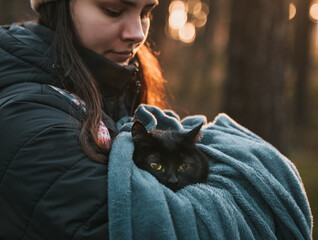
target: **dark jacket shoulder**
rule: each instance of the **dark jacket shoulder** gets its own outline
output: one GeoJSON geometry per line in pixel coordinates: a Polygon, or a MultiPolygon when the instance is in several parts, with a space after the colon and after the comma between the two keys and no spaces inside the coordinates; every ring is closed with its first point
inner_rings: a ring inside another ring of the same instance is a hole
{"type": "Polygon", "coordinates": [[[55,239],[108,239],[107,202],[107,165],[97,163],[88,158],[82,150],[79,141],[79,129],[80,123],[77,117],[80,113],[78,108],[69,100],[48,86],[55,78],[50,73],[49,59],[46,66],[39,67],[34,63],[43,58],[39,52],[45,48],[45,43],[31,32],[17,25],[7,28],[0,28],[0,172],[0,239],[55,239]],[[33,43],[39,44],[37,49],[33,43]],[[6,42],[9,38],[12,42],[6,42]]]}
{"type": "Polygon", "coordinates": [[[26,83],[14,89],[7,88],[5,94],[0,92],[0,126],[6,126],[0,128],[0,140],[1,144],[0,155],[0,209],[1,213],[0,220],[0,239],[107,239],[108,233],[107,208],[107,166],[94,162],[84,154],[78,141],[79,129],[79,121],[67,113],[68,108],[75,108],[71,111],[78,110],[67,102],[68,101],[46,85],[26,83]]]}

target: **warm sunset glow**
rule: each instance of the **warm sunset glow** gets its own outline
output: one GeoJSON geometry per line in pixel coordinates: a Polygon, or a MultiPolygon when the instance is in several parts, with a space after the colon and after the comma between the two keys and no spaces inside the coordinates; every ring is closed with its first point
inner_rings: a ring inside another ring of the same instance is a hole
{"type": "Polygon", "coordinates": [[[311,5],[309,14],[311,18],[314,22],[318,22],[318,2],[316,2],[311,5]]]}
{"type": "Polygon", "coordinates": [[[292,3],[290,3],[289,6],[289,20],[293,19],[295,17],[296,13],[296,8],[294,4],[292,3]]]}
{"type": "Polygon", "coordinates": [[[318,24],[314,25],[316,26],[313,26],[312,30],[311,39],[311,48],[310,52],[312,56],[312,58],[317,64],[318,62],[318,24]]]}
{"type": "Polygon", "coordinates": [[[180,40],[186,43],[190,43],[193,42],[196,36],[195,26],[191,23],[186,23],[179,31],[179,36],[180,40]]]}
{"type": "Polygon", "coordinates": [[[169,12],[171,13],[177,10],[183,10],[181,11],[186,12],[186,7],[183,1],[178,0],[176,1],[172,1],[169,6],[169,12]]]}
{"type": "Polygon", "coordinates": [[[181,10],[173,10],[175,11],[171,12],[169,19],[169,24],[172,28],[176,29],[180,29],[187,21],[187,13],[185,11],[181,10]]]}

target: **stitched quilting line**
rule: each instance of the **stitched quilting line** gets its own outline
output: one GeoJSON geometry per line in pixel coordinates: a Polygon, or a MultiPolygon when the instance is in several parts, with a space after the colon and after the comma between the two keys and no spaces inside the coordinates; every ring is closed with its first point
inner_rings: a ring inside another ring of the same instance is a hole
{"type": "MultiPolygon", "coordinates": [[[[58,176],[47,188],[40,197],[38,201],[34,204],[29,220],[29,221],[21,239],[23,239],[25,238],[32,221],[33,217],[33,216],[38,205],[41,201],[55,184],[67,173],[68,173],[70,169],[71,169],[78,164],[87,159],[83,158],[81,160],[77,161],[76,161],[58,176]]],[[[53,127],[52,127],[45,129],[39,133],[35,135],[32,139],[32,140],[28,141],[28,143],[33,142],[31,141],[36,137],[41,134],[45,133],[47,131],[53,130],[51,129],[57,127],[55,126],[53,127]]]]}
{"type": "Polygon", "coordinates": [[[1,183],[4,179],[8,169],[9,169],[12,163],[15,159],[18,154],[23,150],[21,149],[24,149],[26,145],[30,142],[37,136],[43,132],[44,132],[48,129],[44,129],[42,130],[31,137],[29,140],[24,143],[14,155],[12,159],[8,165],[7,166],[2,175],[0,179],[2,181],[0,181],[1,183]]]}
{"type": "Polygon", "coordinates": [[[20,33],[17,32],[19,31],[26,31],[27,33],[26,37],[31,37],[31,34],[33,39],[37,39],[35,40],[41,42],[45,42],[47,48],[49,49],[50,45],[50,44],[40,38],[33,32],[28,29],[21,26],[17,24],[12,24],[9,29],[3,29],[10,37],[14,39],[18,42],[22,44],[24,46],[28,47],[41,55],[43,55],[43,52],[36,48],[28,44],[24,41],[17,37],[15,36],[18,35],[19,37],[20,33]]]}
{"type": "MultiPolygon", "coordinates": [[[[102,203],[101,206],[98,206],[96,211],[92,214],[91,215],[87,220],[83,221],[83,223],[78,227],[76,229],[73,234],[71,238],[72,240],[76,240],[77,239],[76,237],[81,233],[79,232],[83,230],[87,230],[87,229],[89,225],[89,221],[93,218],[102,210],[103,210],[103,208],[106,203],[102,203]]],[[[105,222],[101,225],[107,224],[109,223],[105,220],[105,222]]]]}
{"type": "MultiPolygon", "coordinates": [[[[5,46],[0,46],[1,49],[6,52],[10,54],[10,56],[12,56],[24,63],[25,63],[33,67],[34,67],[34,63],[31,61],[28,60],[30,59],[25,59],[20,56],[15,55],[14,53],[5,48],[3,47],[5,46]]],[[[30,47],[24,43],[20,41],[10,34],[8,34],[8,30],[3,30],[6,31],[9,36],[8,38],[14,39],[18,41],[21,45],[21,46],[25,46],[30,47]]],[[[45,69],[41,68],[37,68],[39,69],[43,72],[47,74],[51,74],[45,69]]],[[[41,57],[40,55],[39,57],[41,57]]]]}

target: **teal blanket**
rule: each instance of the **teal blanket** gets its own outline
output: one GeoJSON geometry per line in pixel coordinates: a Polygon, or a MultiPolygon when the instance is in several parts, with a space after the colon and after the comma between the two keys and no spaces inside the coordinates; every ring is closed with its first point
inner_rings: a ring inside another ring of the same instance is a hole
{"type": "Polygon", "coordinates": [[[202,129],[203,136],[197,146],[210,157],[209,177],[206,184],[189,185],[175,193],[161,184],[151,175],[135,166],[132,157],[134,147],[131,137],[130,130],[132,123],[124,119],[118,124],[122,131],[113,144],[110,156],[108,179],[109,232],[111,240],[124,240],[129,239],[144,240],[167,240],[178,239],[185,240],[208,239],[226,239],[230,240],[241,239],[247,240],[252,239],[311,239],[312,223],[312,218],[306,194],[300,177],[294,165],[271,145],[234,121],[225,114],[221,114],[211,123],[206,123],[205,116],[192,116],[181,120],[173,111],[163,111],[152,106],[142,105],[137,109],[135,116],[143,122],[147,129],[174,129],[186,132],[201,123],[205,123],[202,129]]]}

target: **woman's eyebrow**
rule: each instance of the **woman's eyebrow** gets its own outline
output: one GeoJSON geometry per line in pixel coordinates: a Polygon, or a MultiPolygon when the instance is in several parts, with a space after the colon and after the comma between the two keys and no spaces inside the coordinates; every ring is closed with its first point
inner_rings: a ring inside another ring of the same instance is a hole
{"type": "MultiPolygon", "coordinates": [[[[134,2],[130,0],[120,0],[122,3],[130,6],[134,6],[134,7],[138,5],[134,2]]],[[[159,4],[159,2],[157,0],[153,3],[148,4],[144,7],[151,7],[155,6],[159,4]]]]}

